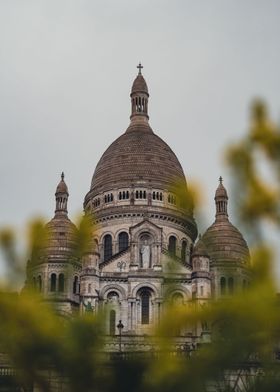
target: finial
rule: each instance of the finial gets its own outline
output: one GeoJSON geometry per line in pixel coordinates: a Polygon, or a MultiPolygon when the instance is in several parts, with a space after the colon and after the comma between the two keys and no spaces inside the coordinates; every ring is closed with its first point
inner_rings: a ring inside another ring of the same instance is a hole
{"type": "Polygon", "coordinates": [[[61,174],[61,180],[64,181],[64,178],[65,176],[63,171],[61,174]]]}
{"type": "Polygon", "coordinates": [[[137,67],[139,71],[138,73],[140,76],[141,72],[141,71],[143,67],[140,61],[139,64],[137,67]]]}
{"type": "Polygon", "coordinates": [[[219,181],[222,186],[223,180],[223,179],[220,175],[219,180],[219,181]]]}

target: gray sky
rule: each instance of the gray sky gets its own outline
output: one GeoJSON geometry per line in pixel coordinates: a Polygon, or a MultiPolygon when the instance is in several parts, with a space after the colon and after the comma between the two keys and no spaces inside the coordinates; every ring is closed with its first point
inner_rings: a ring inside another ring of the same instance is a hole
{"type": "Polygon", "coordinates": [[[54,193],[61,171],[64,170],[70,193],[69,206],[70,217],[74,217],[82,208],[83,199],[89,188],[95,166],[106,147],[128,127],[130,112],[130,88],[137,71],[135,67],[140,59],[144,67],[143,73],[150,89],[150,122],[155,132],[169,144],[178,157],[185,171],[187,179],[200,182],[204,188],[204,205],[205,219],[200,231],[212,223],[214,216],[213,196],[221,174],[225,179],[225,185],[229,188],[230,180],[222,159],[223,148],[229,143],[242,137],[248,125],[248,106],[256,95],[266,99],[273,119],[279,120],[280,104],[279,73],[280,67],[279,32],[280,1],[276,0],[171,0],[99,0],[0,0],[0,178],[1,182],[0,203],[0,226],[6,224],[13,225],[22,233],[27,221],[39,214],[51,219],[54,208],[54,193]]]}

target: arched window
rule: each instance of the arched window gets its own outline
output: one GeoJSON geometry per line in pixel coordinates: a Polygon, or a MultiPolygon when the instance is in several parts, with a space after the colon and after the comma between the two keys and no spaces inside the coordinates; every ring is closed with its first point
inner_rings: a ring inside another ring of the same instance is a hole
{"type": "Polygon", "coordinates": [[[57,278],[55,273],[52,273],[51,275],[50,290],[51,292],[55,292],[56,290],[56,278],[57,278]]]}
{"type": "Polygon", "coordinates": [[[234,280],[231,276],[228,280],[228,291],[229,295],[233,295],[234,291],[234,280]]]}
{"type": "Polygon", "coordinates": [[[118,237],[119,251],[120,252],[127,249],[128,247],[128,240],[129,242],[128,234],[125,232],[121,232],[118,237]]]}
{"type": "Polygon", "coordinates": [[[115,310],[111,310],[110,312],[109,325],[109,332],[111,336],[114,336],[115,335],[116,323],[116,312],[115,310]]]}
{"type": "Polygon", "coordinates": [[[171,256],[175,256],[176,254],[176,237],[174,236],[170,236],[169,239],[168,249],[169,253],[171,256]]]}
{"type": "Polygon", "coordinates": [[[91,291],[91,284],[88,284],[88,292],[90,295],[91,291]]]}
{"type": "Polygon", "coordinates": [[[38,283],[38,289],[40,293],[42,290],[42,278],[40,274],[37,279],[38,283]]]}
{"type": "Polygon", "coordinates": [[[111,291],[108,295],[107,297],[108,303],[113,304],[118,304],[119,302],[119,296],[117,292],[115,291],[111,291]]]}
{"type": "Polygon", "coordinates": [[[225,295],[226,293],[226,281],[225,277],[221,277],[220,281],[220,285],[221,295],[225,295]]]}
{"type": "Polygon", "coordinates": [[[176,306],[183,305],[184,301],[184,298],[182,294],[180,293],[174,293],[172,296],[172,304],[176,306]]]}
{"type": "Polygon", "coordinates": [[[150,322],[150,294],[149,290],[146,289],[141,292],[141,323],[144,324],[149,324],[150,322]]]}
{"type": "Polygon", "coordinates": [[[64,282],[65,284],[64,274],[60,273],[62,274],[59,274],[58,283],[58,291],[60,292],[64,292],[64,282]]]}
{"type": "Polygon", "coordinates": [[[73,294],[77,294],[78,292],[78,278],[79,277],[75,276],[73,282],[73,294]]]}
{"type": "Polygon", "coordinates": [[[107,234],[104,238],[104,244],[103,242],[104,248],[104,261],[105,261],[109,260],[112,256],[112,239],[111,235],[107,234]]]}
{"type": "Polygon", "coordinates": [[[184,239],[182,242],[181,254],[181,258],[182,262],[185,262],[186,260],[186,255],[187,243],[184,239]]]}

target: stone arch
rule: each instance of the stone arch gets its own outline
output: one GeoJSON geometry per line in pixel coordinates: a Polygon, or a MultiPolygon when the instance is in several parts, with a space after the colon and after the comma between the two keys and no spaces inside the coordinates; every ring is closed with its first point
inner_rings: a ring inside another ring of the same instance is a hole
{"type": "Polygon", "coordinates": [[[158,288],[153,284],[149,282],[142,282],[133,288],[132,293],[132,297],[137,297],[137,294],[141,289],[148,288],[152,290],[154,294],[154,297],[159,297],[162,295],[159,292],[158,288]]]}
{"type": "Polygon", "coordinates": [[[187,248],[189,248],[189,244],[190,240],[185,236],[184,236],[180,239],[179,243],[181,247],[184,241],[185,241],[187,245],[187,248]]]}
{"type": "Polygon", "coordinates": [[[127,232],[125,231],[121,231],[118,235],[118,250],[119,252],[127,250],[129,247],[129,236],[127,232]]]}
{"type": "Polygon", "coordinates": [[[100,293],[100,297],[104,300],[106,300],[108,295],[110,292],[111,291],[115,291],[119,294],[120,300],[122,300],[126,299],[126,293],[125,289],[121,286],[114,284],[110,284],[112,285],[107,285],[101,289],[100,293]]]}
{"type": "Polygon", "coordinates": [[[178,241],[178,236],[175,235],[170,233],[170,235],[168,237],[168,251],[171,256],[175,256],[177,255],[178,241]]]}
{"type": "Polygon", "coordinates": [[[167,299],[171,298],[174,294],[179,293],[181,293],[186,301],[190,300],[191,298],[191,293],[187,288],[180,286],[176,286],[171,288],[170,288],[165,292],[165,296],[167,299]]]}
{"type": "Polygon", "coordinates": [[[115,233],[112,231],[107,230],[105,231],[101,234],[99,241],[99,244],[103,244],[104,237],[107,235],[111,235],[113,241],[115,241],[115,233]]]}
{"type": "Polygon", "coordinates": [[[129,229],[125,227],[122,227],[120,228],[116,231],[115,231],[114,235],[116,239],[117,240],[120,233],[122,232],[126,232],[130,238],[130,236],[129,229]]]}

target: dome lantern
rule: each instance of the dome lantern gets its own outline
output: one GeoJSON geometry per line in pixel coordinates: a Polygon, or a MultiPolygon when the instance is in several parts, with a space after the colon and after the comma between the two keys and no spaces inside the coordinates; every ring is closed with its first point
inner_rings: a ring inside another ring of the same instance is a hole
{"type": "Polygon", "coordinates": [[[228,220],[228,211],[227,213],[228,197],[227,192],[224,186],[223,185],[223,180],[221,176],[220,176],[219,180],[219,184],[215,194],[216,214],[216,221],[219,220],[228,220]]]}
{"type": "Polygon", "coordinates": [[[133,83],[130,96],[131,98],[131,114],[130,118],[133,123],[136,119],[138,120],[147,122],[149,118],[148,113],[148,100],[149,96],[148,89],[146,82],[143,76],[141,71],[143,67],[140,62],[137,68],[139,69],[138,74],[133,83]]]}
{"type": "Polygon", "coordinates": [[[67,212],[67,207],[68,197],[69,195],[67,186],[64,180],[64,172],[62,172],[61,176],[61,180],[58,185],[56,189],[55,197],[56,199],[56,206],[55,215],[66,215],[67,217],[68,210],[67,212]]]}

